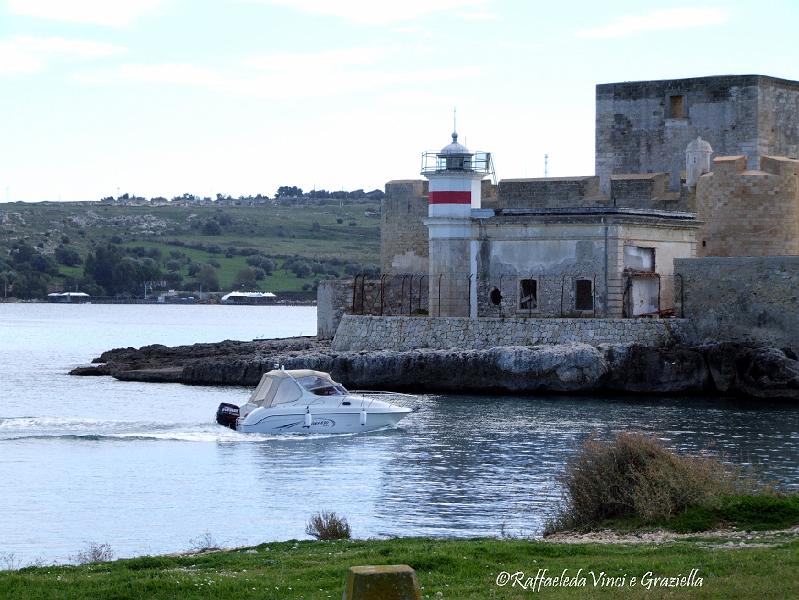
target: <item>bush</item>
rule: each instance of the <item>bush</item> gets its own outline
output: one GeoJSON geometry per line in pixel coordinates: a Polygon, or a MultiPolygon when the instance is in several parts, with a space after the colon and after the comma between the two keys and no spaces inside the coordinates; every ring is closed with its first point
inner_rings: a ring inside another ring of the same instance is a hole
{"type": "Polygon", "coordinates": [[[320,540],[328,540],[349,539],[351,536],[351,530],[346,518],[340,517],[334,512],[322,511],[311,516],[306,525],[306,534],[320,540]]]}
{"type": "Polygon", "coordinates": [[[577,456],[568,462],[561,480],[564,490],[566,505],[559,517],[547,525],[547,533],[562,529],[593,528],[608,519],[632,517],[644,525],[668,521],[692,506],[707,504],[751,486],[751,482],[742,479],[739,471],[712,457],[681,455],[667,449],[655,438],[638,433],[622,433],[610,442],[602,442],[592,437],[585,442],[577,456]]]}
{"type": "Polygon", "coordinates": [[[206,530],[202,535],[189,541],[189,551],[193,553],[197,553],[220,550],[220,546],[210,532],[206,530]]]}
{"type": "Polygon", "coordinates": [[[205,235],[217,236],[222,234],[222,229],[218,222],[209,219],[203,224],[202,229],[202,233],[205,235]]]}
{"type": "Polygon", "coordinates": [[[63,245],[56,248],[54,255],[57,261],[62,264],[68,266],[77,266],[82,264],[82,260],[78,252],[73,248],[63,245]]]}
{"type": "Polygon", "coordinates": [[[91,564],[111,561],[114,557],[114,553],[110,545],[106,543],[100,544],[92,541],[87,548],[79,552],[75,555],[71,557],[72,561],[78,564],[91,564]]]}

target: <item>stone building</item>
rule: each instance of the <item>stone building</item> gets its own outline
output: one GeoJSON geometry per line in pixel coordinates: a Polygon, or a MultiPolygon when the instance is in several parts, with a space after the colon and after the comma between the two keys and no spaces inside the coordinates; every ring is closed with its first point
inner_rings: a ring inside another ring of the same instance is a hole
{"type": "MultiPolygon", "coordinates": [[[[799,255],[799,83],[755,74],[597,85],[596,95],[596,171],[594,175],[532,179],[505,179],[493,184],[490,153],[470,151],[454,139],[440,151],[423,154],[422,180],[389,181],[382,209],[381,264],[383,275],[379,282],[342,282],[324,287],[326,295],[350,306],[338,311],[385,316],[414,315],[472,319],[523,319],[541,329],[545,319],[583,318],[612,319],[683,314],[694,319],[720,311],[702,302],[703,286],[712,285],[718,266],[715,257],[782,257],[799,255]]],[[[767,288],[779,288],[776,298],[797,297],[784,292],[782,271],[771,269],[767,288]]],[[[766,312],[746,314],[726,307],[730,321],[755,322],[766,312]]],[[[782,325],[762,326],[762,339],[772,339],[782,325]]],[[[325,331],[334,332],[339,319],[326,319],[325,331]]],[[[724,281],[723,290],[740,289],[734,281],[724,281]]],[[[742,306],[761,306],[741,298],[742,306]]],[[[320,303],[320,314],[333,313],[320,303]]],[[[758,289],[758,303],[766,296],[758,289]]],[[[784,303],[773,308],[779,315],[784,303]]],[[[766,262],[750,263],[760,269],[766,262]]]]}
{"type": "Polygon", "coordinates": [[[680,79],[602,84],[596,86],[596,170],[603,192],[609,192],[611,174],[669,172],[669,189],[677,192],[680,188],[683,154],[688,143],[700,136],[710,144],[718,155],[745,155],[748,161],[748,168],[756,169],[758,155],[780,155],[799,158],[799,82],[758,75],[733,75],[680,79]]]}

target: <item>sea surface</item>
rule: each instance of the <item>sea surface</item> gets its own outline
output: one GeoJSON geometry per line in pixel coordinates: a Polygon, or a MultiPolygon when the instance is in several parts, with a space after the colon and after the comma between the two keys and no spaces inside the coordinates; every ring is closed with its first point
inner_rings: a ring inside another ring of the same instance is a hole
{"type": "Polygon", "coordinates": [[[250,390],[116,381],[106,377],[71,377],[66,372],[113,347],[310,335],[315,332],[315,307],[0,304],[0,555],[13,554],[18,562],[65,562],[92,543],[108,543],[118,557],[182,551],[210,538],[225,546],[304,538],[305,520],[316,510],[333,510],[348,517],[356,537],[404,535],[465,536],[510,534],[537,535],[561,498],[557,477],[579,443],[593,432],[602,437],[626,429],[649,430],[677,449],[719,449],[731,460],[755,465],[765,476],[799,490],[799,410],[784,404],[696,398],[527,396],[523,397],[432,395],[418,397],[418,409],[395,429],[360,435],[272,436],[239,434],[214,424],[214,413],[219,402],[245,402],[250,390]]]}

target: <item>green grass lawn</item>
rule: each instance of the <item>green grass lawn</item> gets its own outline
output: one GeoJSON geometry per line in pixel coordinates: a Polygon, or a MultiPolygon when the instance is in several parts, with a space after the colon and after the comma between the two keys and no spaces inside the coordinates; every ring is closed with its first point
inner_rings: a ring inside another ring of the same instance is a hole
{"type": "Polygon", "coordinates": [[[424,597],[461,599],[482,598],[655,598],[782,599],[799,597],[799,541],[782,541],[771,547],[735,547],[691,541],[660,545],[569,545],[536,541],[487,539],[451,540],[406,538],[389,540],[363,540],[328,542],[305,541],[264,544],[253,548],[181,557],[146,557],[90,565],[29,568],[16,572],[0,572],[0,598],[72,600],[153,599],[340,599],[348,567],[370,564],[409,564],[416,570],[424,597]],[[552,577],[567,569],[570,576],[582,569],[587,583],[581,587],[546,587],[537,592],[512,585],[497,586],[500,572],[522,573],[533,578],[540,568],[552,577]],[[687,576],[695,568],[703,581],[702,587],[678,588],[645,587],[640,578],[650,572],[657,577],[687,576]],[[594,587],[590,572],[625,578],[623,587],[594,587]],[[639,578],[635,586],[629,584],[632,577],[639,578]]]}

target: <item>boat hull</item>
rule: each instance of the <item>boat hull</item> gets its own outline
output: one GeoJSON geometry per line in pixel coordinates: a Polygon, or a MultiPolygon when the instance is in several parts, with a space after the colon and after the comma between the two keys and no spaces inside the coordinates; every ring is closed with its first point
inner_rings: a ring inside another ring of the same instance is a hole
{"type": "Polygon", "coordinates": [[[412,411],[399,407],[392,407],[391,410],[367,413],[366,422],[362,425],[360,411],[327,411],[311,415],[311,425],[306,427],[306,412],[296,412],[280,414],[267,414],[260,418],[249,418],[237,424],[236,430],[243,433],[256,433],[275,434],[292,433],[307,434],[330,433],[356,433],[372,431],[394,426],[412,411]]]}

